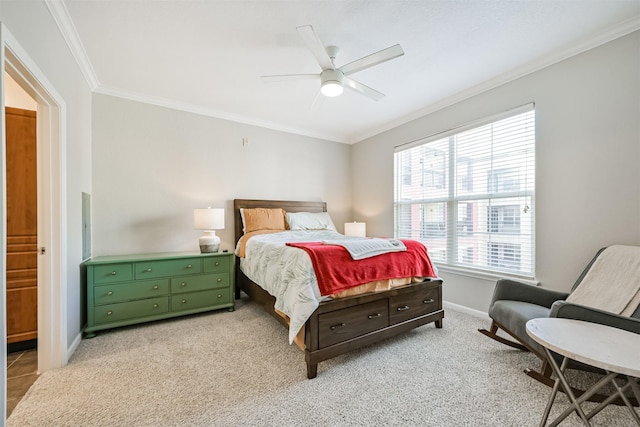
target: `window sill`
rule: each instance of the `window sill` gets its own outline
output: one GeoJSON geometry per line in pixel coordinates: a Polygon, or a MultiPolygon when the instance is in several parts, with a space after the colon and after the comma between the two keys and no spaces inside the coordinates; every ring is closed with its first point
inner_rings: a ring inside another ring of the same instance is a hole
{"type": "Polygon", "coordinates": [[[435,263],[438,270],[438,272],[443,272],[490,281],[496,281],[500,279],[509,279],[535,286],[539,286],[540,282],[533,278],[514,275],[510,275],[506,273],[499,273],[485,272],[446,265],[435,263]]]}

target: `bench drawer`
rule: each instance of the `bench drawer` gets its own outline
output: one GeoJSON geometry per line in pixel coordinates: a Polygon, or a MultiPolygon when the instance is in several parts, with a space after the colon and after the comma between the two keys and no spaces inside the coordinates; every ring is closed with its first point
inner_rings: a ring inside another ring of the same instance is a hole
{"type": "Polygon", "coordinates": [[[319,338],[319,347],[323,348],[388,326],[388,304],[386,299],[375,301],[361,305],[341,309],[327,313],[318,316],[319,338]]]}
{"type": "Polygon", "coordinates": [[[440,295],[441,289],[439,287],[425,289],[392,297],[389,300],[389,323],[394,324],[402,322],[413,318],[431,313],[441,309],[441,300],[440,295]]]}

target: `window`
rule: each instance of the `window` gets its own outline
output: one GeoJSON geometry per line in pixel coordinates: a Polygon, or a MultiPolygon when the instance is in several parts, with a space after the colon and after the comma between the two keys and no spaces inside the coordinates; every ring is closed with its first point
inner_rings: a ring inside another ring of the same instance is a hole
{"type": "Polygon", "coordinates": [[[395,237],[420,240],[427,246],[432,260],[441,265],[488,272],[509,273],[525,277],[534,277],[535,234],[534,229],[535,156],[535,111],[531,104],[483,121],[398,147],[394,156],[395,168],[395,237]],[[407,170],[411,170],[411,179],[407,179],[407,170]]]}

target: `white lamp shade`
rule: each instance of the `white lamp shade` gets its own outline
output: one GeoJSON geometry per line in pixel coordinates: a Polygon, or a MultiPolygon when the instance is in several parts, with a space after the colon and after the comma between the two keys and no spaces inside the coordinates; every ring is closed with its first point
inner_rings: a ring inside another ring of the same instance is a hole
{"type": "Polygon", "coordinates": [[[220,208],[206,208],[202,209],[194,209],[194,228],[201,230],[209,230],[224,229],[225,225],[224,216],[224,209],[220,208]]]}
{"type": "Polygon", "coordinates": [[[362,222],[350,222],[344,224],[345,235],[349,236],[366,237],[366,223],[362,222]]]}

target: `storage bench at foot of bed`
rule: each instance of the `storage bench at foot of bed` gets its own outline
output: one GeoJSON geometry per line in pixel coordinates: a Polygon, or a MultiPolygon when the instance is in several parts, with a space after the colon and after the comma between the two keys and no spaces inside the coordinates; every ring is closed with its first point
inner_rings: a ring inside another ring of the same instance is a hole
{"type": "Polygon", "coordinates": [[[307,366],[307,375],[309,379],[316,377],[318,363],[348,352],[397,335],[408,330],[433,322],[437,328],[441,328],[444,311],[442,307],[442,280],[432,280],[425,282],[409,284],[388,291],[335,300],[321,303],[306,323],[305,336],[305,358],[307,366]]]}

